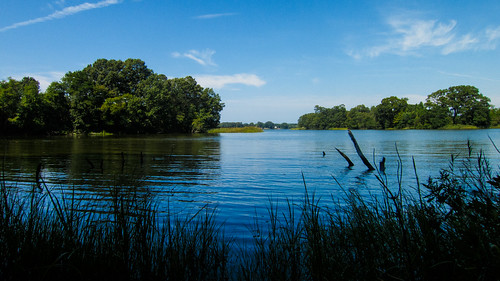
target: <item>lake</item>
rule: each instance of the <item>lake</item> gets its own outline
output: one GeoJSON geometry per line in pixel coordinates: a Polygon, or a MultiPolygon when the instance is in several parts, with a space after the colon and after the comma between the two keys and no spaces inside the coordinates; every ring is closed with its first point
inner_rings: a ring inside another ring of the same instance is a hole
{"type": "MultiPolygon", "coordinates": [[[[137,191],[155,195],[160,205],[160,210],[169,208],[177,214],[190,214],[205,206],[217,209],[217,221],[224,222],[226,233],[240,241],[249,241],[252,236],[250,231],[256,218],[265,220],[270,201],[284,207],[287,198],[299,206],[305,193],[304,180],[310,194],[314,193],[326,205],[332,202],[332,198],[341,198],[346,190],[354,188],[365,194],[380,194],[380,185],[375,177],[376,171],[369,172],[360,160],[346,131],[313,131],[267,130],[263,133],[247,134],[194,135],[164,135],[113,137],[56,137],[40,139],[17,139],[1,140],[4,178],[8,185],[27,191],[32,189],[38,164],[42,164],[41,174],[48,187],[58,194],[67,193],[74,188],[77,198],[84,198],[86,204],[99,207],[107,204],[110,198],[110,186],[135,187],[137,191]],[[344,152],[356,165],[349,169],[346,162],[335,148],[344,152]]],[[[455,130],[431,131],[415,130],[393,131],[361,130],[353,132],[364,153],[372,163],[378,163],[382,157],[386,157],[386,173],[389,182],[396,186],[398,169],[403,168],[403,185],[410,191],[417,186],[411,157],[414,158],[420,181],[425,182],[428,176],[436,176],[442,168],[447,168],[452,155],[464,157],[468,155],[468,141],[472,146],[474,156],[482,150],[489,159],[494,168],[498,168],[500,157],[488,137],[500,146],[500,129],[459,131],[455,130]]]]}

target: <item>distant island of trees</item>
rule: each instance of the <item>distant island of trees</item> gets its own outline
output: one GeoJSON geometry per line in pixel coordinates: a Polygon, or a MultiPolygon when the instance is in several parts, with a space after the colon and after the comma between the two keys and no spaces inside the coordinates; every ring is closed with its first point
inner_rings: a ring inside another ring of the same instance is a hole
{"type": "Polygon", "coordinates": [[[298,121],[298,127],[306,129],[321,130],[337,128],[364,129],[429,129],[452,128],[488,128],[500,125],[500,109],[490,106],[490,99],[480,93],[476,87],[468,85],[462,85],[436,91],[428,96],[425,102],[421,102],[417,104],[408,104],[408,99],[393,96],[382,99],[381,103],[370,108],[364,105],[359,105],[347,110],[343,104],[328,108],[316,105],[313,113],[308,113],[301,116],[298,121]]]}
{"type": "Polygon", "coordinates": [[[5,81],[0,81],[0,135],[11,135],[58,134],[71,132],[82,133],[107,131],[113,133],[164,133],[179,132],[183,133],[204,132],[219,125],[220,113],[224,106],[219,95],[209,88],[203,88],[191,77],[168,79],[164,74],[157,74],[147,67],[143,61],[138,59],[116,60],[99,59],[82,70],[66,73],[60,82],[52,82],[45,92],[40,91],[39,82],[33,78],[26,77],[19,81],[11,78],[5,81]]]}

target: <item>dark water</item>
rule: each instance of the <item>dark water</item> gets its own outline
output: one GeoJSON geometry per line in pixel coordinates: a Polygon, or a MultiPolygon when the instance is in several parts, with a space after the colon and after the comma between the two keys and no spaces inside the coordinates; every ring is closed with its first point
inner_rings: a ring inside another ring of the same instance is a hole
{"type": "MultiPolygon", "coordinates": [[[[60,137],[41,139],[17,139],[0,141],[2,151],[4,176],[8,184],[24,190],[32,190],[38,164],[42,162],[42,177],[49,187],[55,190],[75,190],[77,198],[87,198],[85,203],[98,208],[110,199],[110,186],[133,186],[140,192],[154,194],[160,203],[160,210],[168,206],[177,213],[191,213],[205,206],[217,209],[217,219],[225,224],[226,232],[237,239],[248,240],[251,236],[250,229],[256,217],[265,219],[270,200],[283,206],[286,198],[300,206],[304,193],[304,177],[309,193],[314,192],[326,205],[333,198],[343,197],[343,192],[333,177],[346,189],[355,188],[363,192],[375,194],[380,193],[380,186],[375,177],[376,172],[369,172],[360,160],[346,131],[303,131],[275,130],[257,134],[185,135],[165,135],[126,137],[60,137]],[[345,161],[334,149],[339,148],[352,159],[356,166],[348,169],[345,161]]],[[[416,185],[412,161],[414,157],[420,180],[437,175],[439,170],[448,166],[452,154],[459,157],[468,155],[468,140],[475,154],[482,150],[496,169],[500,163],[500,155],[493,146],[488,136],[500,147],[500,130],[442,131],[409,131],[353,131],[363,151],[369,160],[377,163],[385,156],[388,181],[397,185],[396,175],[400,166],[403,170],[403,185],[410,189],[416,185]],[[402,165],[397,165],[400,157],[402,165]]]]}

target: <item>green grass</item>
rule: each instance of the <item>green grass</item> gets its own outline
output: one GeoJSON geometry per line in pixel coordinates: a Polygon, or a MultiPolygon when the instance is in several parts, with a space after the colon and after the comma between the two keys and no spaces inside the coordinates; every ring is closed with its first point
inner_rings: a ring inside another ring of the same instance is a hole
{"type": "Polygon", "coordinates": [[[448,168],[442,170],[439,176],[420,182],[415,168],[408,173],[417,178],[411,189],[403,187],[401,180],[404,172],[401,168],[396,179],[389,179],[382,173],[377,173],[382,196],[361,196],[357,189],[344,190],[344,198],[326,205],[308,191],[304,180],[305,193],[302,202],[289,201],[286,208],[280,210],[275,202],[269,202],[268,217],[255,219],[255,225],[250,229],[255,244],[240,252],[224,233],[223,225],[216,224],[214,211],[205,209],[184,218],[176,216],[168,210],[159,210],[153,197],[119,185],[107,188],[112,199],[107,212],[97,212],[79,205],[73,194],[66,194],[61,199],[40,180],[29,194],[18,192],[16,186],[7,186],[3,180],[0,188],[0,280],[333,280],[497,280],[500,275],[500,177],[497,165],[491,165],[481,152],[474,153],[469,146],[469,155],[460,160],[453,158],[448,168]],[[160,220],[159,212],[168,215],[160,220]]]}
{"type": "Polygon", "coordinates": [[[254,133],[263,132],[263,129],[257,127],[251,126],[246,126],[248,127],[234,128],[217,128],[209,130],[208,133],[254,133]]]}
{"type": "Polygon", "coordinates": [[[447,125],[439,129],[448,130],[469,130],[478,129],[478,127],[473,125],[469,125],[455,124],[449,124],[451,125],[447,125]]]}
{"type": "Polygon", "coordinates": [[[109,132],[103,131],[101,132],[91,132],[90,131],[89,136],[113,136],[114,134],[109,132]]]}

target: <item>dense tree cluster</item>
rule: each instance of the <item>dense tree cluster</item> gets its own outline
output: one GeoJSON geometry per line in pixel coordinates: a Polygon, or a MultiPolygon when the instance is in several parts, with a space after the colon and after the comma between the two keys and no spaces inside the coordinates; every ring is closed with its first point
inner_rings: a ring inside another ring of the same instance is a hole
{"type": "Polygon", "coordinates": [[[359,105],[348,110],[342,105],[327,108],[315,105],[314,113],[303,114],[298,121],[298,126],[308,129],[319,129],[317,130],[336,128],[367,129],[403,129],[407,128],[418,129],[437,129],[452,125],[470,125],[482,128],[500,125],[500,110],[491,107],[489,98],[481,94],[475,86],[456,86],[446,89],[439,90],[427,96],[426,103],[408,104],[408,98],[400,98],[393,96],[382,99],[381,103],[368,109],[365,105],[359,105]]]}
{"type": "Polygon", "coordinates": [[[220,119],[220,112],[224,106],[219,96],[211,89],[202,87],[191,77],[169,79],[164,75],[155,73],[146,66],[144,62],[138,59],[116,60],[99,59],[82,70],[66,73],[60,82],[54,82],[42,93],[38,81],[27,76],[20,81],[11,78],[0,82],[0,130],[2,134],[47,134],[73,131],[83,133],[103,131],[125,133],[133,133],[202,132],[218,126],[220,119]]]}

